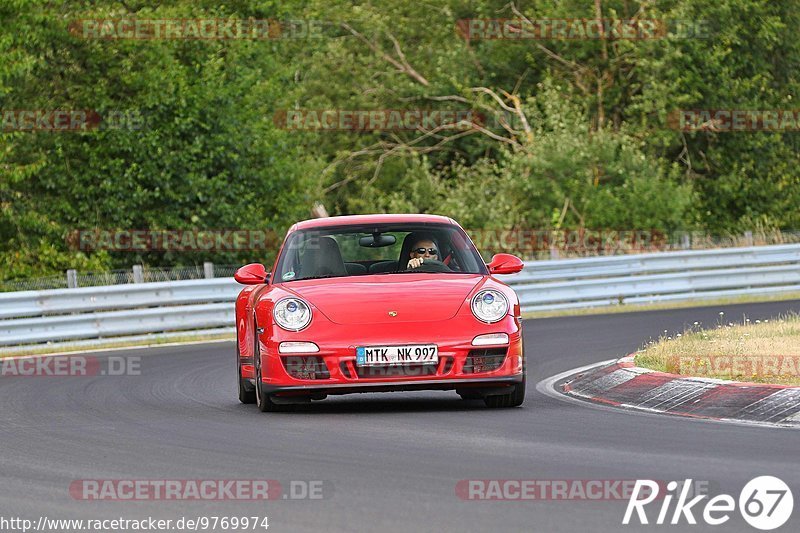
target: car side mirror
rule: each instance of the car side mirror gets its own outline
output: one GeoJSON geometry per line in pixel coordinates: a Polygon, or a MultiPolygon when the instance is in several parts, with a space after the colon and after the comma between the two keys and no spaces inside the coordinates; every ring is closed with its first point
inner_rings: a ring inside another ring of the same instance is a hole
{"type": "Polygon", "coordinates": [[[490,273],[493,274],[512,274],[520,272],[523,269],[524,265],[521,259],[511,254],[504,253],[500,253],[493,256],[491,262],[487,265],[490,273]]]}
{"type": "Polygon", "coordinates": [[[267,283],[269,275],[266,271],[265,266],[259,263],[251,263],[240,268],[234,273],[234,278],[238,283],[246,285],[253,285],[267,283]]]}

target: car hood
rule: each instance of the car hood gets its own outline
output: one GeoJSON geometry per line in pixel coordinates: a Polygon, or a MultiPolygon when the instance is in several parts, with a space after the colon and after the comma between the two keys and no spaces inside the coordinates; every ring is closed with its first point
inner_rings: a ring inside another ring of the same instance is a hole
{"type": "Polygon", "coordinates": [[[295,293],[310,303],[335,324],[371,324],[445,320],[453,317],[477,285],[483,280],[484,276],[475,274],[439,274],[422,273],[418,274],[391,274],[317,280],[300,280],[284,284],[283,288],[295,293]]]}

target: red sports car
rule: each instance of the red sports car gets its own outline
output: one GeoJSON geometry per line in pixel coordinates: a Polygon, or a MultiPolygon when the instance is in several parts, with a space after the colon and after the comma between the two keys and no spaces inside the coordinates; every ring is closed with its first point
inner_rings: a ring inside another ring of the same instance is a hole
{"type": "Polygon", "coordinates": [[[238,392],[241,403],[256,403],[261,411],[275,411],[297,403],[323,399],[329,394],[389,391],[432,390],[455,390],[463,399],[482,399],[488,407],[511,407],[523,404],[526,386],[520,306],[516,293],[493,275],[518,273],[523,267],[522,260],[510,254],[497,254],[487,266],[463,229],[451,218],[432,215],[367,215],[324,218],[299,222],[290,228],[270,273],[260,264],[248,264],[237,271],[234,278],[245,286],[236,301],[238,392]]]}

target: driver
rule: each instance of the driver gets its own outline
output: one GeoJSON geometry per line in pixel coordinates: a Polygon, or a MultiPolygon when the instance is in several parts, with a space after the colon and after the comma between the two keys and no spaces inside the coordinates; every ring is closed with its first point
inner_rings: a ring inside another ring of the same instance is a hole
{"type": "Polygon", "coordinates": [[[419,235],[414,240],[409,254],[410,258],[407,265],[407,269],[411,269],[418,268],[426,259],[439,261],[439,248],[432,236],[428,235],[419,235]]]}

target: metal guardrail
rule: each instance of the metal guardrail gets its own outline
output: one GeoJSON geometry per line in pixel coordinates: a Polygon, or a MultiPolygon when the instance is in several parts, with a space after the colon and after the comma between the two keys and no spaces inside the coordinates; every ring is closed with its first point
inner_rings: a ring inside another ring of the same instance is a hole
{"type": "MultiPolygon", "coordinates": [[[[668,252],[634,255],[527,262],[522,273],[504,278],[518,294],[524,311],[550,310],[624,304],[685,300],[800,291],[800,244],[694,251],[668,252]]],[[[87,339],[106,339],[117,336],[234,327],[234,300],[241,287],[231,278],[206,279],[6,293],[0,293],[0,346],[87,339]]]]}
{"type": "Polygon", "coordinates": [[[526,263],[524,271],[508,281],[519,296],[523,311],[539,311],[620,304],[652,303],[664,301],[693,300],[796,291],[800,290],[800,244],[643,254],[637,255],[561,260],[526,263]]]}
{"type": "Polygon", "coordinates": [[[3,345],[7,334],[14,344],[45,342],[55,340],[95,338],[105,338],[117,336],[179,330],[200,330],[233,325],[235,321],[234,306],[229,302],[222,303],[163,307],[85,314],[75,314],[4,321],[0,326],[0,332],[3,336],[3,345]]]}
{"type": "Polygon", "coordinates": [[[142,283],[199,279],[205,279],[217,277],[231,277],[239,265],[220,265],[209,262],[205,262],[201,265],[162,268],[142,265],[133,265],[131,269],[80,273],[74,269],[67,270],[64,275],[43,277],[6,281],[0,281],[0,292],[64,289],[72,289],[80,287],[94,287],[124,284],[142,283]]]}
{"type": "MultiPolygon", "coordinates": [[[[86,313],[106,310],[154,307],[162,307],[184,304],[233,301],[242,287],[231,278],[213,278],[209,279],[114,285],[71,289],[60,289],[40,291],[24,291],[5,293],[0,293],[0,319],[55,315],[67,313],[86,313]]],[[[0,336],[5,331],[0,324],[0,336]]]]}
{"type": "Polygon", "coordinates": [[[781,263],[800,262],[800,244],[690,251],[662,252],[632,255],[608,256],[574,259],[540,261],[527,263],[524,272],[514,278],[515,282],[538,281],[544,279],[561,279],[573,277],[579,277],[611,275],[631,275],[647,272],[652,273],[691,269],[752,266],[781,263]]]}
{"type": "Polygon", "coordinates": [[[70,289],[0,293],[0,346],[59,341],[108,338],[116,336],[173,331],[192,331],[233,326],[235,321],[233,301],[242,287],[231,278],[212,278],[207,279],[105,286],[70,289]]]}

